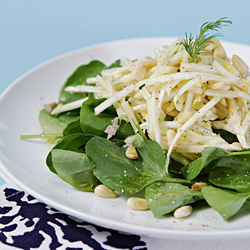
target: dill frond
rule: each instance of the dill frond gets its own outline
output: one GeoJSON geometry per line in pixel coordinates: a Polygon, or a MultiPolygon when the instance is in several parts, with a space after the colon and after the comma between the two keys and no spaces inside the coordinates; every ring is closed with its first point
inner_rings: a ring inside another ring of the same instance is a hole
{"type": "Polygon", "coordinates": [[[211,35],[208,34],[209,31],[217,31],[223,27],[221,26],[227,26],[228,24],[232,24],[232,22],[225,17],[223,17],[214,22],[205,22],[200,28],[200,33],[194,38],[191,33],[190,33],[189,37],[187,33],[185,33],[185,37],[181,42],[180,44],[182,44],[187,52],[189,53],[190,57],[189,61],[192,62],[197,62],[197,55],[198,55],[204,52],[206,47],[208,46],[208,42],[212,39],[216,37],[220,36],[220,33],[216,33],[211,35]]]}

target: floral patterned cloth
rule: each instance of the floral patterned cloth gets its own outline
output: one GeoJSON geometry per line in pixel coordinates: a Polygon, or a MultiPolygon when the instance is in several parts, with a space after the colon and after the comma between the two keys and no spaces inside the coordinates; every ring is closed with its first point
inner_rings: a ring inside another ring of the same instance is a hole
{"type": "Polygon", "coordinates": [[[236,250],[234,249],[248,250],[250,245],[250,239],[211,241],[195,241],[173,240],[158,239],[135,235],[127,234],[113,230],[108,229],[85,222],[72,217],[58,211],[41,202],[25,192],[21,190],[12,182],[6,182],[8,183],[0,187],[0,250],[24,249],[25,250],[46,250],[50,249],[57,250],[115,250],[119,249],[128,250],[193,250],[199,249],[208,250],[213,250],[217,249],[224,250],[236,250]]]}
{"type": "Polygon", "coordinates": [[[112,249],[147,250],[146,243],[142,241],[140,236],[136,235],[130,235],[121,233],[114,230],[108,230],[77,219],[64,214],[54,209],[39,201],[30,195],[13,187],[4,186],[1,196],[0,217],[0,240],[3,244],[21,249],[69,249],[67,250],[76,249],[93,249],[95,250],[112,249]]]}

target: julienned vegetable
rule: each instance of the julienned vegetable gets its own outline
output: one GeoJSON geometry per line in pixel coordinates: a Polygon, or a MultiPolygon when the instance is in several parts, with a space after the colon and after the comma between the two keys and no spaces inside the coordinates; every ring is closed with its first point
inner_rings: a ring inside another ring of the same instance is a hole
{"type": "Polygon", "coordinates": [[[55,109],[45,104],[45,109],[40,112],[39,119],[44,133],[40,135],[22,136],[20,138],[49,138],[57,143],[47,157],[46,162],[50,170],[77,189],[85,191],[92,191],[100,184],[104,184],[116,192],[134,195],[145,188],[145,198],[155,218],[167,214],[182,206],[204,200],[213,208],[220,213],[225,220],[234,215],[242,206],[250,194],[250,78],[248,66],[239,56],[233,56],[233,60],[226,56],[226,52],[219,40],[215,39],[216,35],[208,35],[208,31],[216,31],[222,26],[232,22],[223,17],[217,21],[203,24],[199,34],[195,39],[190,35],[160,49],[155,50],[155,58],[142,57],[135,61],[124,58],[108,67],[98,61],[93,61],[86,65],[80,66],[68,79],[60,91],[59,101],[55,109]],[[126,149],[130,146],[136,150],[136,158],[126,156],[126,149]],[[195,183],[202,183],[201,190],[195,191],[190,187],[195,183]]]}

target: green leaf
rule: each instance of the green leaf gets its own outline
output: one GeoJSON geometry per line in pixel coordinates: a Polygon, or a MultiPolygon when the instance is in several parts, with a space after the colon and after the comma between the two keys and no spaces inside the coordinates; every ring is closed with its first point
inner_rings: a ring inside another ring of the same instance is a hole
{"type": "MultiPolygon", "coordinates": [[[[61,149],[67,151],[67,150],[75,152],[84,153],[85,153],[85,146],[88,141],[94,136],[92,135],[84,134],[82,133],[78,133],[80,134],[75,134],[69,135],[62,139],[62,141],[55,145],[52,150],[55,149],[61,149]]],[[[54,167],[53,164],[53,160],[52,156],[51,151],[50,151],[46,159],[46,163],[50,170],[51,171],[56,174],[57,172],[54,167]]]]}
{"type": "Polygon", "coordinates": [[[51,115],[44,109],[45,110],[41,110],[41,111],[39,114],[39,119],[40,125],[43,131],[43,134],[49,134],[62,133],[63,130],[67,127],[68,123],[64,121],[62,121],[56,117],[51,115]]]}
{"type": "Polygon", "coordinates": [[[139,135],[133,140],[132,144],[134,147],[138,147],[140,144],[144,142],[144,140],[142,136],[140,135],[139,135]]]}
{"type": "Polygon", "coordinates": [[[204,168],[211,162],[218,159],[219,158],[226,155],[229,155],[230,153],[220,148],[214,147],[206,147],[208,148],[204,148],[202,152],[202,156],[186,165],[181,169],[181,172],[186,179],[191,180],[192,180],[198,176],[203,168],[204,168]]]}
{"type": "Polygon", "coordinates": [[[52,115],[44,109],[45,110],[41,110],[39,114],[39,119],[40,125],[43,131],[43,134],[51,134],[62,133],[65,128],[72,122],[77,121],[75,120],[80,119],[76,116],[61,115],[59,116],[52,115]]]}
{"type": "Polygon", "coordinates": [[[171,158],[168,169],[169,171],[170,172],[176,174],[181,175],[181,169],[183,168],[183,164],[182,164],[179,162],[178,162],[172,158],[171,158]]]}
{"type": "Polygon", "coordinates": [[[62,103],[72,102],[72,101],[80,99],[88,95],[86,94],[80,94],[72,93],[65,91],[65,88],[69,86],[74,86],[86,84],[86,79],[90,77],[96,77],[99,73],[100,75],[101,71],[105,69],[106,67],[102,62],[95,60],[88,63],[90,64],[83,65],[77,68],[75,72],[69,77],[61,89],[59,97],[59,102],[62,103]]]}
{"type": "Polygon", "coordinates": [[[128,159],[125,154],[126,148],[121,148],[115,145],[110,141],[100,137],[94,137],[86,144],[86,153],[92,163],[95,176],[104,184],[116,191],[121,193],[132,194],[138,192],[151,183],[164,177],[166,173],[164,169],[165,163],[165,154],[159,144],[153,141],[145,141],[138,146],[137,149],[139,157],[135,160],[128,159]]]}
{"type": "Polygon", "coordinates": [[[201,191],[205,199],[210,206],[215,210],[220,213],[224,220],[226,220],[232,216],[237,213],[242,206],[250,195],[249,193],[239,193],[224,189],[217,188],[210,186],[204,186],[201,191]]]}
{"type": "Polygon", "coordinates": [[[71,123],[63,130],[63,135],[66,136],[72,134],[79,133],[83,133],[83,132],[80,125],[80,119],[78,119],[78,120],[71,123]]]}
{"type": "Polygon", "coordinates": [[[124,140],[128,137],[134,134],[134,130],[131,125],[131,124],[125,121],[126,120],[121,120],[121,122],[117,130],[115,135],[111,137],[113,138],[111,139],[117,139],[124,140]]]}
{"type": "Polygon", "coordinates": [[[92,134],[97,135],[103,137],[107,137],[107,133],[104,132],[108,125],[111,125],[111,121],[113,120],[116,115],[116,112],[113,106],[108,108],[104,111],[98,115],[95,115],[94,110],[94,108],[105,100],[106,99],[89,99],[83,103],[81,108],[80,115],[80,125],[83,131],[88,134],[92,134]]]}
{"type": "Polygon", "coordinates": [[[121,60],[117,59],[119,60],[116,61],[108,67],[106,68],[109,69],[123,66],[121,64],[121,60]]]}
{"type": "Polygon", "coordinates": [[[238,140],[236,136],[236,135],[224,130],[220,129],[213,129],[213,132],[217,134],[220,134],[221,137],[229,143],[238,142],[238,140]]]}
{"type": "Polygon", "coordinates": [[[97,178],[93,175],[93,171],[91,166],[87,157],[84,153],[80,153],[71,151],[67,151],[60,149],[53,149],[51,152],[53,161],[53,165],[56,171],[58,176],[63,180],[79,190],[86,191],[93,191],[93,189],[99,182],[97,178]]]}
{"type": "Polygon", "coordinates": [[[149,206],[155,217],[159,217],[165,214],[167,214],[173,211],[179,207],[188,204],[192,203],[198,200],[203,199],[201,192],[192,191],[189,187],[176,183],[156,182],[145,188],[145,197],[149,206]]]}
{"type": "MultiPolygon", "coordinates": [[[[241,192],[250,192],[250,154],[245,154],[241,155],[234,155],[220,158],[215,164],[208,177],[210,182],[217,186],[233,189],[234,189],[241,192]]],[[[244,150],[241,152],[246,152],[244,153],[250,152],[250,150],[244,150]]]]}

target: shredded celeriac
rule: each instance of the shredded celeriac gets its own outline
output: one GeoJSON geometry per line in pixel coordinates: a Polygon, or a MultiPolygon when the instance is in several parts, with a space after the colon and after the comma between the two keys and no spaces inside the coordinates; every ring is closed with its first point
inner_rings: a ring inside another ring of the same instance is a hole
{"type": "MultiPolygon", "coordinates": [[[[103,70],[100,76],[90,78],[86,81],[96,86],[81,86],[71,87],[65,90],[72,92],[94,92],[95,98],[108,98],[94,109],[96,116],[110,106],[114,105],[119,118],[130,122],[136,133],[138,132],[132,120],[135,118],[142,129],[150,139],[158,142],[166,152],[167,156],[166,171],[168,171],[168,165],[170,157],[182,163],[187,163],[197,158],[205,147],[218,147],[232,151],[250,147],[250,75],[241,75],[237,68],[228,57],[224,59],[214,59],[213,50],[198,54],[198,63],[189,63],[189,55],[180,43],[181,38],[170,45],[155,50],[156,58],[142,57],[136,61],[132,61],[127,58],[123,58],[123,63],[121,67],[103,70]],[[219,135],[214,133],[212,129],[223,129],[236,135],[239,143],[230,144],[219,135]],[[172,136],[172,140],[167,134],[172,136]]],[[[68,109],[62,106],[55,109],[52,113],[59,113],[68,109]]],[[[77,108],[84,99],[76,102],[77,108]]],[[[71,110],[75,105],[67,104],[71,110]]],[[[223,46],[215,41],[216,46],[223,46]]]]}

